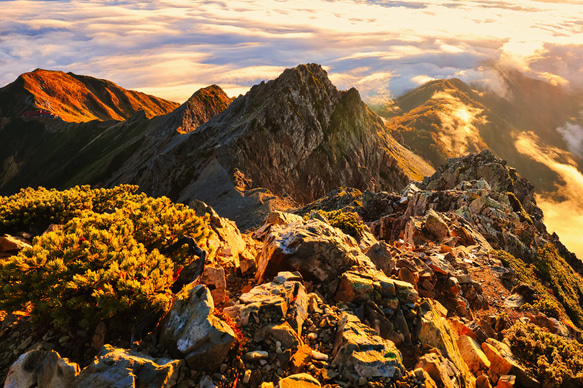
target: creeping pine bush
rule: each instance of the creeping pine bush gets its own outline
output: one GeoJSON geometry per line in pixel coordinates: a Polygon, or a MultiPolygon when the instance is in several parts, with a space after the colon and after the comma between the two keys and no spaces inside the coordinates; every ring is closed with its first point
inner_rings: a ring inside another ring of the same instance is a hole
{"type": "Polygon", "coordinates": [[[43,225],[53,217],[63,225],[58,229],[35,238],[32,247],[21,251],[16,255],[0,261],[0,309],[10,311],[28,308],[36,322],[51,321],[54,326],[86,327],[99,320],[105,321],[111,329],[125,330],[153,308],[167,310],[173,300],[170,288],[174,280],[173,274],[182,266],[188,265],[193,259],[185,246],[173,253],[171,257],[161,254],[159,250],[168,246],[184,235],[192,236],[201,248],[208,249],[206,242],[211,232],[206,218],[197,217],[194,211],[181,204],[174,204],[167,198],[153,198],[143,194],[135,194],[136,186],[124,186],[119,188],[91,190],[87,187],[77,187],[65,192],[27,189],[11,197],[0,197],[0,213],[14,222],[9,225],[43,225]],[[57,211],[54,216],[48,212],[51,207],[57,211]]]}
{"type": "Polygon", "coordinates": [[[353,212],[345,212],[341,210],[334,210],[329,212],[322,210],[317,210],[317,212],[324,216],[328,220],[330,225],[337,228],[341,229],[344,233],[349,235],[353,237],[357,240],[360,240],[364,231],[364,225],[361,219],[357,213],[353,212]]]}
{"type": "Polygon", "coordinates": [[[512,351],[531,371],[544,386],[561,386],[564,382],[570,386],[583,386],[583,344],[576,341],[570,341],[558,335],[550,333],[547,329],[541,328],[533,324],[517,323],[505,332],[506,339],[510,342],[512,351]]]}

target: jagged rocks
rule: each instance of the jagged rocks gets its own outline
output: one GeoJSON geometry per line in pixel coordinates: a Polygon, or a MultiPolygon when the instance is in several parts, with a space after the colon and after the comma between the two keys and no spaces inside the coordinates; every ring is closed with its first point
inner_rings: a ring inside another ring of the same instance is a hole
{"type": "MultiPolygon", "coordinates": [[[[237,304],[224,310],[229,315],[236,320],[239,325],[246,326],[251,320],[266,326],[263,330],[276,330],[271,322],[279,322],[283,317],[294,331],[299,335],[301,335],[302,326],[308,311],[308,296],[302,283],[302,278],[299,273],[281,272],[269,283],[263,284],[255,287],[248,292],[240,296],[237,304]]],[[[290,337],[294,337],[293,333],[289,333],[290,337]]],[[[282,332],[281,335],[286,336],[282,332]]]]}
{"type": "Polygon", "coordinates": [[[283,379],[279,383],[279,388],[317,388],[322,386],[315,378],[308,374],[304,373],[297,374],[291,375],[283,379]]]}
{"type": "Polygon", "coordinates": [[[451,366],[455,372],[454,384],[458,387],[472,387],[475,383],[475,378],[470,371],[463,358],[457,343],[455,334],[444,315],[448,312],[435,301],[427,299],[420,306],[421,323],[417,337],[422,343],[432,346],[438,349],[447,359],[451,360],[451,366]]]}
{"type": "Polygon", "coordinates": [[[76,387],[76,378],[80,371],[79,365],[75,363],[71,363],[68,359],[60,357],[59,353],[54,351],[34,350],[21,355],[15,363],[11,366],[4,384],[4,388],[26,388],[34,386],[52,388],[72,388],[76,387]]]}
{"type": "Polygon", "coordinates": [[[333,352],[334,357],[332,363],[345,376],[357,381],[361,378],[383,380],[402,376],[405,369],[402,363],[402,355],[393,342],[382,338],[368,326],[361,323],[359,319],[351,314],[346,314],[339,325],[333,352]]]}
{"type": "Polygon", "coordinates": [[[71,362],[66,358],[62,358],[56,351],[34,350],[23,354],[11,367],[4,385],[5,388],[28,388],[34,386],[52,388],[74,388],[78,387],[89,388],[108,387],[131,388],[139,387],[150,388],[169,388],[176,384],[183,361],[160,358],[154,358],[138,353],[119,348],[115,348],[110,345],[104,345],[92,363],[81,371],[78,364],[71,362]]]}
{"type": "Polygon", "coordinates": [[[272,278],[278,271],[299,271],[306,280],[320,283],[333,282],[339,274],[353,267],[366,268],[375,268],[370,259],[362,253],[358,245],[354,239],[326,223],[316,219],[311,219],[307,221],[298,221],[287,225],[283,227],[273,226],[264,241],[264,245],[258,260],[258,268],[255,278],[260,283],[272,278]]]}
{"type": "Polygon", "coordinates": [[[457,343],[463,359],[466,363],[472,373],[475,375],[481,370],[486,371],[490,368],[491,363],[484,353],[479,343],[474,339],[466,335],[462,335],[457,339],[457,343]]]}
{"type": "Polygon", "coordinates": [[[228,352],[235,337],[232,328],[213,314],[214,304],[209,289],[203,285],[199,285],[190,290],[187,299],[178,299],[169,313],[161,333],[161,340],[174,356],[178,358],[184,358],[190,367],[197,370],[217,370],[228,352]]]}

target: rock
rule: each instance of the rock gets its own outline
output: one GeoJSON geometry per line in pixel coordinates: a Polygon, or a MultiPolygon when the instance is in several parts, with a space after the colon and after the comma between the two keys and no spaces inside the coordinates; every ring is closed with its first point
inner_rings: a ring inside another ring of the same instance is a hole
{"type": "Polygon", "coordinates": [[[439,352],[433,353],[434,352],[425,354],[421,357],[415,367],[416,368],[420,368],[424,370],[438,386],[446,388],[458,388],[450,376],[448,370],[451,370],[450,364],[451,362],[443,357],[439,352]]]}
{"type": "Polygon", "coordinates": [[[491,363],[482,350],[480,344],[474,339],[466,335],[462,335],[457,339],[457,343],[462,357],[473,374],[476,375],[478,371],[483,370],[489,370],[491,363]]]}
{"type": "Polygon", "coordinates": [[[289,366],[291,373],[298,373],[302,371],[308,364],[312,357],[312,349],[307,345],[301,345],[293,354],[290,360],[289,366]]]}
{"type": "Polygon", "coordinates": [[[335,297],[336,302],[350,302],[359,303],[368,300],[375,300],[375,294],[374,281],[373,277],[366,274],[362,274],[354,271],[348,271],[343,273],[338,290],[335,297]]]}
{"type": "Polygon", "coordinates": [[[206,375],[202,377],[199,383],[199,388],[216,388],[216,386],[213,381],[211,377],[212,376],[206,375]]]}
{"type": "Polygon", "coordinates": [[[287,348],[294,348],[302,344],[302,340],[297,333],[291,326],[288,322],[284,321],[283,323],[273,323],[269,324],[258,330],[254,334],[254,342],[260,342],[268,336],[272,336],[276,340],[280,342],[281,344],[287,348]]]}
{"type": "Polygon", "coordinates": [[[283,227],[273,228],[265,239],[263,247],[258,262],[258,267],[255,278],[259,284],[273,277],[279,271],[299,271],[306,280],[320,282],[329,282],[333,280],[339,275],[352,267],[369,268],[375,268],[370,259],[362,253],[356,241],[350,236],[320,220],[312,219],[290,224],[283,227]]]}
{"type": "Polygon", "coordinates": [[[256,351],[246,352],[244,356],[245,360],[250,361],[257,361],[263,359],[267,359],[269,355],[269,353],[265,351],[261,351],[257,350],[256,351]]]}
{"type": "Polygon", "coordinates": [[[104,345],[93,362],[81,372],[77,379],[77,386],[90,388],[107,387],[131,388],[138,387],[150,388],[173,387],[177,382],[183,361],[163,358],[155,359],[135,352],[113,347],[109,345],[104,345]]]}
{"type": "Polygon", "coordinates": [[[358,318],[351,314],[345,314],[339,325],[334,347],[332,365],[338,368],[341,373],[346,373],[352,376],[355,381],[361,377],[370,378],[392,378],[395,374],[404,372],[401,354],[394,344],[394,343],[379,336],[371,329],[366,325],[362,324],[358,318]]]}
{"type": "Polygon", "coordinates": [[[481,374],[483,375],[478,376],[476,380],[476,388],[492,388],[488,376],[481,374]]]}
{"type": "Polygon", "coordinates": [[[270,228],[274,225],[278,225],[283,226],[296,222],[301,223],[304,219],[300,216],[295,214],[278,211],[272,211],[267,217],[264,221],[261,227],[253,233],[253,237],[259,240],[263,240],[269,232],[270,228]]]}
{"type": "Polygon", "coordinates": [[[314,388],[321,387],[321,384],[315,378],[308,374],[304,373],[294,374],[280,380],[279,385],[280,388],[314,388]]]}
{"type": "Polygon", "coordinates": [[[235,261],[234,266],[239,268],[238,258],[240,253],[245,250],[246,244],[235,222],[219,216],[213,208],[202,201],[198,200],[190,202],[189,207],[195,210],[196,214],[201,217],[208,213],[210,220],[210,225],[219,240],[216,244],[217,249],[216,253],[219,259],[230,261],[235,261]]]}
{"type": "Polygon", "coordinates": [[[496,386],[496,388],[512,388],[515,386],[516,382],[516,376],[510,375],[505,375],[500,377],[496,386]]]}
{"type": "Polygon", "coordinates": [[[423,229],[435,237],[438,241],[442,241],[450,237],[451,233],[448,226],[444,221],[440,215],[431,208],[427,213],[423,229]]]}
{"type": "Polygon", "coordinates": [[[178,299],[170,311],[161,333],[161,342],[178,358],[184,358],[190,367],[198,370],[203,369],[212,371],[217,370],[228,352],[235,337],[234,330],[223,321],[213,315],[214,305],[210,292],[205,285],[197,285],[189,292],[188,299],[182,300],[178,299]]]}
{"type": "Polygon", "coordinates": [[[4,386],[6,388],[26,388],[34,386],[52,388],[61,388],[76,387],[76,378],[80,371],[79,365],[75,363],[71,363],[67,358],[62,358],[56,351],[34,350],[23,354],[12,365],[9,370],[4,386]]]}
{"type": "Polygon", "coordinates": [[[390,275],[395,265],[388,246],[385,241],[380,241],[371,246],[365,253],[375,265],[377,269],[382,270],[385,274],[390,275]]]}
{"type": "Polygon", "coordinates": [[[470,387],[474,385],[475,378],[471,373],[462,356],[456,340],[454,333],[447,320],[443,315],[439,313],[438,302],[426,299],[420,307],[421,322],[421,326],[416,338],[424,344],[430,345],[440,350],[444,357],[448,358],[457,369],[455,376],[460,387],[470,387]]]}
{"type": "Polygon", "coordinates": [[[529,388],[535,388],[540,387],[540,383],[527,373],[525,369],[521,367],[515,359],[511,350],[507,345],[492,338],[488,338],[482,345],[482,349],[491,363],[491,365],[488,373],[494,383],[498,382],[502,375],[515,375],[518,383],[522,386],[529,388]]]}
{"type": "MultiPolygon", "coordinates": [[[[267,313],[273,315],[272,320],[279,322],[280,318],[285,318],[292,328],[299,335],[301,335],[301,329],[308,312],[308,302],[309,298],[302,283],[302,276],[298,273],[284,272],[280,272],[272,282],[257,286],[239,297],[238,304],[224,309],[224,312],[236,320],[239,325],[244,326],[248,324],[251,316],[259,317],[267,313]]],[[[270,321],[263,321],[267,325],[270,321]]]]}
{"type": "Polygon", "coordinates": [[[216,265],[206,265],[200,279],[200,283],[206,285],[210,289],[214,304],[218,305],[223,303],[227,300],[226,287],[225,271],[223,267],[216,265]]]}
{"type": "Polygon", "coordinates": [[[30,242],[23,238],[6,234],[0,238],[0,252],[13,252],[18,251],[22,249],[31,247],[30,242]]]}

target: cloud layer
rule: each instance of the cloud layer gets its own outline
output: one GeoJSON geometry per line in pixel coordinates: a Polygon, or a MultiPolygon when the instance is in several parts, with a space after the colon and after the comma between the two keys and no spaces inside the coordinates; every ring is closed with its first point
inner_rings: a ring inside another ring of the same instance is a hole
{"type": "Polygon", "coordinates": [[[2,17],[0,21],[0,86],[11,82],[20,74],[40,67],[91,75],[112,80],[124,87],[136,89],[181,102],[199,88],[214,83],[219,84],[232,95],[240,94],[257,82],[275,77],[285,68],[308,62],[316,62],[325,65],[340,88],[358,87],[365,99],[372,100],[398,95],[430,79],[456,77],[466,80],[489,82],[490,78],[483,65],[501,61],[538,76],[564,83],[580,83],[583,48],[583,6],[573,2],[509,1],[454,1],[446,3],[433,0],[417,1],[361,0],[309,0],[285,1],[273,0],[191,1],[183,0],[82,2],[81,1],[2,1],[2,17]]]}

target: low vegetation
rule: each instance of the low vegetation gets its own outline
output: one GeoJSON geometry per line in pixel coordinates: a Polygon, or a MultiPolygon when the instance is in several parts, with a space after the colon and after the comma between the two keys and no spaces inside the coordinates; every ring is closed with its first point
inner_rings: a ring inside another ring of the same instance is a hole
{"type": "Polygon", "coordinates": [[[28,310],[35,322],[73,328],[83,328],[102,319],[113,329],[126,330],[152,308],[168,310],[173,296],[170,290],[175,274],[192,260],[186,246],[174,252],[170,258],[159,251],[186,235],[191,236],[204,250],[210,233],[207,219],[196,216],[194,211],[181,204],[175,204],[165,197],[153,198],[143,194],[136,194],[137,186],[122,186],[111,189],[90,189],[87,185],[64,191],[40,189],[25,189],[10,197],[0,197],[1,232],[30,231],[41,231],[50,224],[59,225],[33,239],[33,247],[21,251],[16,255],[0,261],[0,309],[7,311],[28,310]]]}
{"type": "Polygon", "coordinates": [[[545,329],[532,324],[517,323],[505,332],[506,338],[510,343],[513,352],[530,370],[544,386],[561,386],[567,384],[566,386],[583,386],[583,344],[576,341],[568,340],[545,329]]]}

